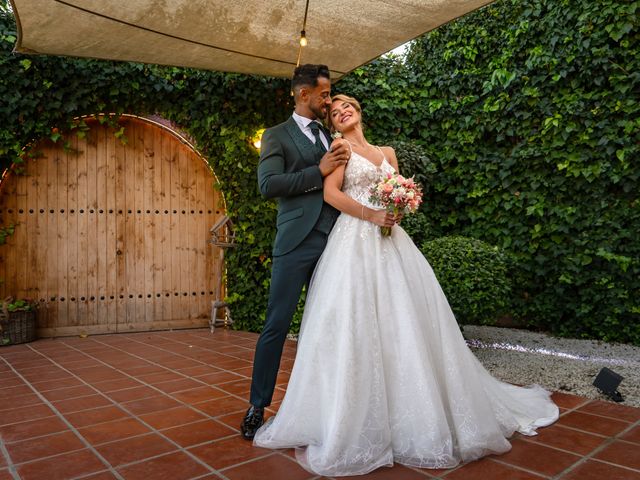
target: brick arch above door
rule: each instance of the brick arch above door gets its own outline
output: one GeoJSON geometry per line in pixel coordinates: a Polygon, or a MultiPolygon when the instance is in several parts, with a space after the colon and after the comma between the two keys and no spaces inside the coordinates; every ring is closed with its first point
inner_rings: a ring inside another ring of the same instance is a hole
{"type": "Polygon", "coordinates": [[[0,217],[4,225],[16,224],[15,233],[0,249],[0,296],[30,297],[39,301],[38,324],[40,336],[51,336],[198,327],[207,325],[212,300],[221,296],[219,255],[208,242],[210,228],[225,214],[224,201],[213,172],[203,157],[177,132],[155,121],[131,116],[123,116],[121,121],[127,141],[124,145],[106,125],[87,119],[90,128],[85,138],[69,135],[70,149],[64,150],[59,142],[42,141],[35,146],[41,157],[27,161],[25,175],[7,174],[0,185],[0,217]]]}

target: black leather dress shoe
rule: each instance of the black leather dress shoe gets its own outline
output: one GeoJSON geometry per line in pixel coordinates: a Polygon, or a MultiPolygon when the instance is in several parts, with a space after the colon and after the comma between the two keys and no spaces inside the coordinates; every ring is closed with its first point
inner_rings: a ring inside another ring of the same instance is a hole
{"type": "Polygon", "coordinates": [[[257,430],[263,425],[264,421],[264,409],[252,405],[247,411],[245,416],[240,426],[241,430],[242,437],[247,440],[253,440],[257,430]]]}

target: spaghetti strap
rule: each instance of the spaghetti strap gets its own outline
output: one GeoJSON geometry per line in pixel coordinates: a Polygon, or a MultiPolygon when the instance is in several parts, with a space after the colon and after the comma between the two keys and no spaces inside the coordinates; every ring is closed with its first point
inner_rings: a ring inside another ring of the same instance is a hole
{"type": "Polygon", "coordinates": [[[379,150],[383,157],[383,161],[386,160],[386,157],[384,153],[381,149],[382,148],[376,145],[376,148],[379,150]]]}
{"type": "Polygon", "coordinates": [[[349,160],[353,154],[353,151],[351,142],[343,137],[340,138],[343,138],[345,140],[349,148],[350,151],[349,160]]]}

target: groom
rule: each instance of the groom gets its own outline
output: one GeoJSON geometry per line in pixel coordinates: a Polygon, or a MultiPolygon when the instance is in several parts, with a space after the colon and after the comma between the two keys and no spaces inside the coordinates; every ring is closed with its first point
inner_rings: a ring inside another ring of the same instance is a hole
{"type": "Polygon", "coordinates": [[[308,285],[316,263],[325,247],[328,235],[339,212],[323,201],[323,178],[348,160],[349,152],[343,144],[330,151],[330,135],[319,122],[327,116],[331,101],[330,95],[331,85],[328,66],[305,64],[295,69],[291,84],[295,102],[295,112],[286,122],[266,130],[262,137],[258,179],[260,191],[266,198],[278,198],[277,231],[273,249],[271,282],[265,324],[256,346],[250,397],[251,404],[241,424],[241,432],[244,439],[251,440],[264,420],[264,408],[270,405],[276,382],[283,346],[304,285],[308,285]]]}

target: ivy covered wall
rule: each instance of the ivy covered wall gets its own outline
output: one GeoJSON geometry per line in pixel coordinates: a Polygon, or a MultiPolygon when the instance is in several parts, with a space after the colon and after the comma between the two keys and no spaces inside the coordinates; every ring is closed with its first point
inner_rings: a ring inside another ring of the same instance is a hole
{"type": "MultiPolygon", "coordinates": [[[[62,142],[60,132],[72,130],[83,136],[82,125],[73,119],[79,116],[103,113],[157,114],[174,122],[191,136],[200,152],[208,159],[217,176],[238,236],[238,248],[229,250],[227,255],[228,287],[234,317],[239,328],[257,330],[261,327],[267,296],[271,244],[274,233],[276,205],[261,198],[257,188],[256,171],[259,154],[250,142],[258,129],[284,121],[293,109],[287,80],[118,62],[96,61],[47,56],[28,56],[11,53],[16,37],[14,16],[6,8],[0,12],[0,169],[13,165],[18,171],[23,158],[23,148],[38,139],[47,138],[62,142]]],[[[113,119],[114,135],[123,135],[126,142],[126,134],[113,119]]]]}
{"type": "MultiPolygon", "coordinates": [[[[424,36],[415,43],[405,64],[386,58],[354,71],[333,88],[355,96],[363,102],[367,133],[373,143],[413,142],[404,161],[425,183],[426,202],[411,226],[418,242],[449,233],[475,237],[505,249],[511,255],[515,289],[512,312],[533,326],[568,335],[640,343],[640,206],[638,202],[640,131],[638,1],[618,0],[502,0],[424,36]]],[[[16,29],[10,12],[0,14],[0,162],[4,167],[19,159],[23,147],[36,138],[59,136],[59,130],[79,129],[73,119],[80,115],[108,112],[158,114],[178,124],[191,135],[216,172],[239,235],[239,248],[228,251],[228,288],[234,316],[239,328],[260,330],[269,282],[270,247],[274,232],[275,204],[262,200],[256,188],[255,171],[259,156],[248,140],[258,129],[283,121],[293,108],[285,80],[133,64],[11,54],[16,29]]]]}
{"type": "Polygon", "coordinates": [[[511,252],[515,262],[512,274],[516,289],[512,311],[533,326],[567,335],[640,342],[640,2],[625,0],[503,0],[434,31],[415,42],[403,72],[390,63],[359,70],[338,86],[367,99],[364,106],[370,118],[370,129],[382,140],[411,139],[423,146],[431,173],[427,199],[422,211],[431,235],[456,233],[478,238],[511,252]],[[371,75],[376,67],[382,73],[371,75]],[[374,90],[385,94],[372,96],[374,90]]]}

